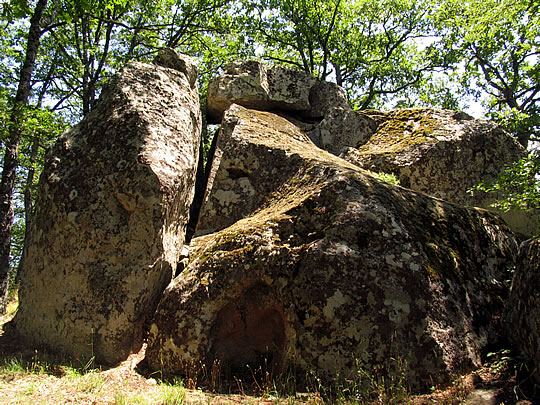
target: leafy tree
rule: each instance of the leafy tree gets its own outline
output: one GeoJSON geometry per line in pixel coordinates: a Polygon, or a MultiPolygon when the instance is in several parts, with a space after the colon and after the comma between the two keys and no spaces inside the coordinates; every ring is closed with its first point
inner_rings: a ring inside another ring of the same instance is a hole
{"type": "Polygon", "coordinates": [[[330,41],[335,32],[337,21],[342,16],[345,2],[340,0],[319,1],[315,2],[304,0],[287,0],[283,1],[271,0],[244,2],[244,9],[246,13],[246,22],[253,36],[265,51],[264,55],[266,59],[294,66],[322,79],[326,78],[329,74],[328,65],[332,50],[330,46],[330,41]]]}
{"type": "MultiPolygon", "coordinates": [[[[437,26],[442,39],[437,44],[441,53],[453,55],[453,69],[464,69],[460,81],[463,88],[470,88],[483,103],[486,109],[486,115],[496,121],[516,137],[523,146],[540,141],[540,67],[538,60],[540,53],[540,3],[528,0],[473,0],[466,2],[447,0],[440,4],[436,14],[437,26]]],[[[478,185],[480,190],[497,192],[503,196],[495,205],[504,210],[512,208],[526,209],[540,206],[538,198],[540,191],[540,163],[538,146],[532,148],[527,156],[502,172],[495,183],[478,185]]]]}
{"type": "MultiPolygon", "coordinates": [[[[31,88],[31,80],[40,43],[44,13],[47,6],[48,0],[38,0],[32,13],[29,26],[24,61],[20,69],[16,94],[11,109],[8,121],[1,180],[0,185],[0,312],[4,312],[6,304],[9,285],[10,256],[11,244],[11,232],[14,214],[13,205],[13,196],[18,158],[18,152],[22,129],[25,106],[27,104],[31,88]]],[[[16,4],[11,11],[18,12],[18,5],[16,4]]]]}
{"type": "Polygon", "coordinates": [[[126,0],[91,0],[87,1],[65,1],[58,15],[64,22],[51,32],[51,37],[46,45],[56,62],[56,98],[60,101],[65,101],[72,110],[80,107],[82,115],[89,113],[95,103],[109,67],[109,54],[115,34],[114,30],[128,10],[129,4],[126,0]]]}
{"type": "Polygon", "coordinates": [[[357,107],[361,109],[381,106],[405,92],[418,91],[421,85],[425,85],[429,76],[442,65],[439,60],[432,58],[429,49],[423,49],[420,45],[422,39],[431,35],[431,24],[428,18],[430,10],[429,4],[423,1],[391,0],[375,1],[364,0],[350,3],[345,18],[340,19],[339,29],[334,39],[335,52],[332,63],[336,71],[337,82],[346,88],[357,107]]]}
{"type": "Polygon", "coordinates": [[[477,87],[481,90],[480,95],[488,112],[491,117],[509,125],[522,145],[526,146],[531,138],[537,136],[540,125],[539,111],[540,93],[540,66],[537,59],[540,54],[540,3],[528,0],[473,0],[466,2],[454,0],[443,1],[437,11],[437,24],[441,38],[439,45],[441,54],[454,56],[454,69],[464,68],[461,82],[464,87],[477,87]],[[516,115],[523,114],[529,117],[525,121],[522,116],[511,125],[508,119],[516,115]]]}
{"type": "Polygon", "coordinates": [[[508,167],[500,173],[496,182],[492,184],[487,184],[483,183],[476,187],[480,190],[488,192],[497,192],[503,194],[504,198],[497,201],[494,206],[504,211],[507,211],[513,208],[522,209],[530,209],[540,207],[540,177],[538,176],[540,165],[540,154],[536,152],[531,152],[528,156],[521,159],[508,167]]]}
{"type": "Polygon", "coordinates": [[[413,87],[419,88],[425,84],[430,73],[443,66],[442,61],[432,55],[429,50],[419,46],[419,40],[432,34],[432,24],[428,17],[431,10],[428,1],[392,0],[357,0],[345,2],[341,0],[319,1],[296,0],[278,1],[253,1],[245,1],[246,14],[251,20],[250,30],[263,52],[263,57],[274,62],[298,67],[321,79],[332,79],[347,90],[351,100],[357,108],[362,109],[380,106],[399,95],[403,95],[413,87]]]}

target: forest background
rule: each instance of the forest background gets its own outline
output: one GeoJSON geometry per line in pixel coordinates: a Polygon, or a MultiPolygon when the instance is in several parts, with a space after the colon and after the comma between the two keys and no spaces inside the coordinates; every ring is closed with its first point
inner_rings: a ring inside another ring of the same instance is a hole
{"type": "MultiPolygon", "coordinates": [[[[353,107],[358,110],[406,107],[431,107],[466,110],[473,104],[483,117],[497,121],[528,149],[527,156],[502,172],[497,183],[478,185],[482,189],[502,191],[505,198],[497,203],[502,210],[514,207],[525,209],[540,206],[540,116],[540,0],[128,0],[0,0],[0,150],[2,174],[0,186],[0,312],[4,311],[10,284],[15,286],[27,229],[32,216],[37,184],[47,150],[63,131],[93,110],[103,85],[114,72],[130,61],[151,61],[159,49],[166,46],[194,57],[199,67],[199,88],[203,107],[209,79],[222,73],[227,63],[237,60],[254,59],[304,70],[319,79],[336,82],[345,89],[353,107]]],[[[203,146],[208,148],[213,134],[204,127],[203,146]]]]}

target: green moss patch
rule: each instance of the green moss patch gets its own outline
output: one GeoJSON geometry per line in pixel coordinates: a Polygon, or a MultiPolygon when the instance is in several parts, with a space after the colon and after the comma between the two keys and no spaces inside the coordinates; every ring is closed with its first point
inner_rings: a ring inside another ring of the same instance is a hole
{"type": "Polygon", "coordinates": [[[358,150],[363,154],[387,154],[394,155],[410,148],[415,145],[437,141],[433,134],[437,126],[437,122],[433,117],[430,109],[407,109],[392,112],[388,120],[381,124],[376,132],[365,145],[361,146],[358,150]]]}

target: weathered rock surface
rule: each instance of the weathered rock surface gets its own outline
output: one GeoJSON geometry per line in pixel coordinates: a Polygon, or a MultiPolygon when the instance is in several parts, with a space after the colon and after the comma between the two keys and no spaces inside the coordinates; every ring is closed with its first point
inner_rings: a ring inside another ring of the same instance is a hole
{"type": "Polygon", "coordinates": [[[520,144],[492,122],[475,120],[463,113],[446,110],[420,109],[404,109],[391,111],[385,114],[384,120],[366,143],[344,153],[344,158],[366,169],[378,172],[394,173],[399,179],[402,186],[453,202],[465,205],[476,205],[479,201],[472,200],[467,190],[483,181],[494,179],[504,165],[519,159],[524,151],[520,144]]]}
{"type": "Polygon", "coordinates": [[[366,143],[376,131],[378,126],[377,122],[368,115],[364,113],[340,108],[335,108],[328,111],[325,117],[315,128],[309,135],[316,145],[333,154],[339,156],[342,152],[346,152],[351,147],[360,147],[366,143]]]}
{"type": "MultiPolygon", "coordinates": [[[[218,137],[206,192],[196,229],[195,236],[211,233],[231,225],[242,218],[247,217],[257,210],[275,189],[276,177],[283,178],[295,175],[302,160],[289,158],[287,150],[280,146],[281,140],[291,138],[309,144],[309,138],[289,121],[275,114],[251,111],[237,106],[232,106],[236,114],[230,114],[224,118],[218,137]],[[238,149],[237,141],[231,141],[236,126],[240,127],[248,126],[254,137],[249,138],[244,134],[241,140],[242,148],[238,149]],[[272,150],[268,152],[268,143],[272,144],[272,150]]],[[[315,148],[311,153],[320,153],[315,148]]]]}
{"type": "MultiPolygon", "coordinates": [[[[356,112],[351,110],[344,91],[335,84],[316,81],[303,72],[276,67],[268,69],[259,61],[232,63],[223,75],[210,82],[208,96],[208,113],[210,120],[219,123],[228,107],[234,103],[250,108],[267,111],[286,111],[305,121],[302,125],[310,139],[318,146],[363,168],[376,172],[393,173],[405,187],[456,203],[492,209],[491,204],[500,196],[487,194],[477,191],[471,194],[469,190],[480,183],[492,181],[505,166],[519,159],[525,152],[518,142],[492,122],[477,120],[461,112],[427,109],[404,109],[387,112],[373,111],[356,112]]],[[[537,209],[526,212],[514,210],[507,213],[499,212],[512,229],[526,236],[535,235],[540,225],[540,213],[537,209]]]]}
{"type": "Polygon", "coordinates": [[[84,358],[95,356],[98,361],[111,364],[124,360],[132,350],[142,344],[143,325],[152,313],[175,268],[183,245],[186,222],[192,197],[200,138],[201,122],[195,66],[190,58],[167,51],[159,57],[164,64],[181,70],[149,64],[132,63],[113,78],[103,92],[98,106],[74,128],[62,136],[48,157],[40,182],[36,211],[24,257],[19,309],[14,322],[20,334],[37,343],[84,358]]]}
{"type": "Polygon", "coordinates": [[[311,87],[309,97],[310,109],[302,114],[304,117],[311,118],[323,118],[333,109],[338,108],[347,111],[352,111],[344,89],[340,87],[336,84],[324,81],[320,81],[311,87]]]}
{"type": "Polygon", "coordinates": [[[523,242],[520,248],[519,255],[512,283],[510,295],[506,305],[505,317],[504,319],[508,336],[515,345],[533,361],[535,368],[533,376],[540,385],[540,265],[540,237],[523,242]]]}
{"type": "Polygon", "coordinates": [[[245,62],[238,62],[228,65],[224,74],[210,81],[208,88],[207,109],[209,122],[219,123],[228,107],[233,103],[246,107],[261,110],[281,110],[296,111],[310,117],[322,118],[328,110],[333,107],[350,108],[344,90],[334,84],[319,82],[309,74],[302,71],[277,66],[269,68],[259,61],[249,61],[245,62]]]}
{"type": "Polygon", "coordinates": [[[480,351],[495,333],[492,317],[500,313],[507,267],[513,261],[516,247],[513,237],[499,218],[485,210],[462,208],[376,179],[357,167],[315,147],[294,125],[277,115],[234,106],[227,112],[218,144],[218,158],[214,160],[207,193],[205,229],[221,218],[227,218],[215,226],[216,232],[193,240],[189,265],[167,288],[151,326],[147,351],[148,365],[163,372],[182,373],[201,363],[210,365],[216,360],[230,372],[242,372],[247,364],[281,370],[289,368],[308,370],[324,380],[350,379],[360,370],[387,375],[404,371],[407,384],[418,390],[446,380],[450,374],[480,363],[480,351]]]}
{"type": "MultiPolygon", "coordinates": [[[[358,146],[354,144],[356,137],[350,144],[351,148],[344,150],[342,142],[339,150],[333,146],[337,142],[332,140],[332,136],[328,136],[328,147],[321,141],[320,146],[335,153],[340,153],[343,158],[368,170],[395,174],[402,186],[462,205],[469,205],[489,208],[498,196],[477,191],[471,194],[469,190],[480,183],[493,181],[505,166],[520,159],[525,152],[522,146],[512,137],[493,122],[473,119],[464,113],[445,110],[421,109],[403,109],[386,112],[363,112],[365,116],[371,118],[376,128],[372,136],[365,136],[366,142],[358,146]]],[[[513,211],[501,214],[514,230],[526,235],[533,235],[540,225],[540,216],[538,212],[513,211]]],[[[344,128],[333,133],[333,138],[339,139],[338,133],[347,133],[344,128]]]]}

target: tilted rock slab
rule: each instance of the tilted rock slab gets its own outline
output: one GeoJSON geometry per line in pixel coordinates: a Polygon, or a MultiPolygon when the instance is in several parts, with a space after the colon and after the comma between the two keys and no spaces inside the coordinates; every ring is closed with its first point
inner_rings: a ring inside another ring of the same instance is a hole
{"type": "Polygon", "coordinates": [[[232,106],[226,115],[218,146],[223,155],[213,162],[214,180],[208,184],[209,201],[223,199],[223,207],[212,212],[213,219],[231,215],[233,224],[221,230],[192,240],[190,261],[186,269],[167,287],[150,329],[146,358],[151,368],[174,374],[188,374],[201,365],[211,367],[217,361],[225,372],[242,374],[259,366],[272,373],[292,369],[300,376],[308,371],[328,383],[354,378],[362,371],[375,375],[402,375],[411,389],[423,389],[447,380],[451,374],[480,364],[480,352],[497,331],[491,317],[502,312],[500,297],[503,293],[507,267],[512,264],[517,249],[513,236],[499,218],[486,210],[462,208],[376,179],[355,166],[312,145],[292,123],[276,115],[232,106]],[[230,194],[224,193],[223,182],[228,183],[230,194]]]}
{"type": "MultiPolygon", "coordinates": [[[[306,72],[278,67],[268,68],[259,61],[230,63],[223,75],[212,80],[209,85],[207,104],[208,117],[218,124],[229,106],[234,103],[250,108],[267,111],[281,111],[297,118],[309,137],[316,145],[361,167],[376,172],[394,173],[402,186],[463,205],[477,206],[493,210],[491,204],[503,196],[476,191],[471,193],[471,189],[482,182],[488,183],[495,180],[498,173],[508,165],[524,156],[525,151],[519,143],[493,122],[476,120],[464,113],[446,110],[425,109],[402,109],[385,112],[371,110],[361,111],[352,111],[344,91],[336,84],[315,80],[306,72]]],[[[499,212],[513,230],[527,236],[535,235],[540,225],[540,210],[499,212]]]]}
{"type": "Polygon", "coordinates": [[[520,247],[519,256],[515,270],[509,299],[507,300],[504,320],[509,339],[524,353],[533,361],[534,369],[533,377],[538,385],[540,382],[540,265],[540,237],[523,242],[520,247]]]}
{"type": "Polygon", "coordinates": [[[268,111],[273,110],[282,110],[293,111],[309,117],[322,118],[330,108],[338,107],[351,109],[344,90],[335,84],[317,81],[313,76],[303,71],[276,66],[269,68],[259,61],[244,61],[229,64],[226,68],[225,73],[209,82],[207,100],[207,111],[209,122],[220,123],[225,111],[234,103],[249,108],[268,111]]]}
{"type": "Polygon", "coordinates": [[[142,344],[143,325],[154,311],[163,290],[170,281],[183,245],[185,228],[193,191],[200,138],[201,123],[195,65],[189,58],[167,51],[158,58],[169,67],[179,67],[182,71],[150,64],[132,63],[113,78],[103,92],[98,106],[74,128],[62,136],[48,157],[40,182],[36,210],[24,255],[20,293],[20,306],[14,322],[18,332],[35,343],[66,352],[76,357],[89,359],[94,356],[100,362],[112,364],[122,361],[142,344]]]}

